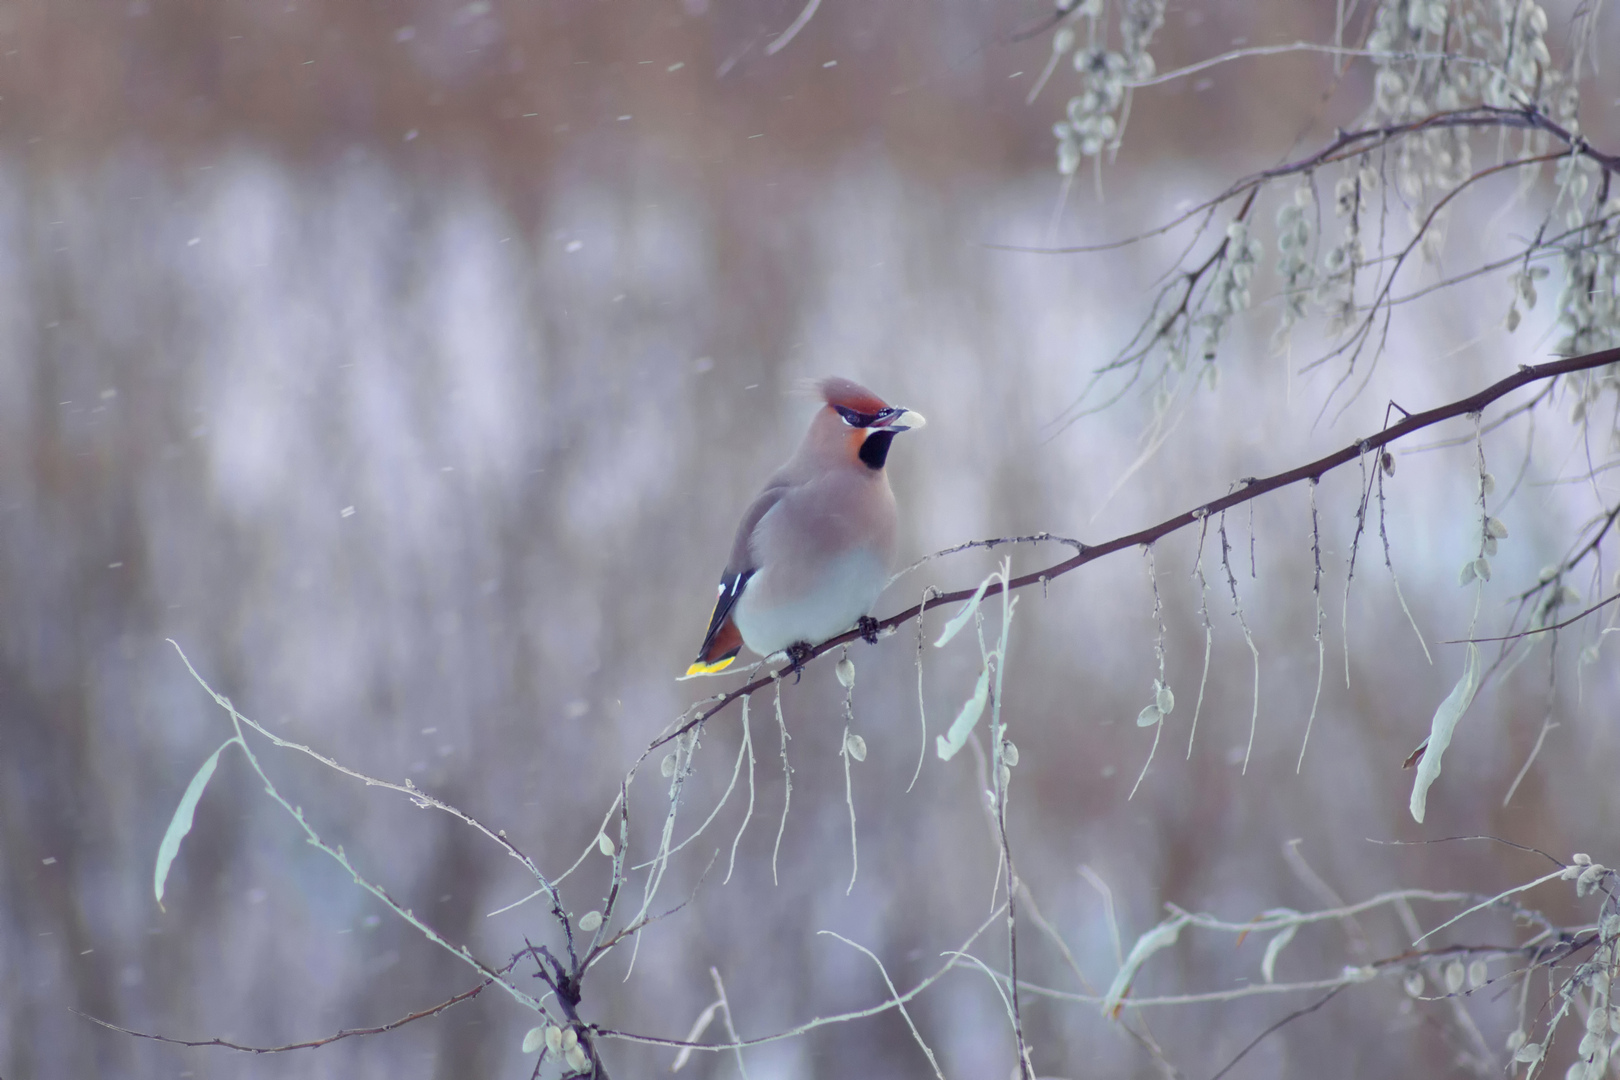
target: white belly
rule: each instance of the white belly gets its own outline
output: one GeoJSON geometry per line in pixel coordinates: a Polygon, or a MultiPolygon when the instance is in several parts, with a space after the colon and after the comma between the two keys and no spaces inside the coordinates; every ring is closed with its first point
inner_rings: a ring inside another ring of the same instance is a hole
{"type": "Polygon", "coordinates": [[[817,576],[814,587],[792,600],[783,600],[770,577],[770,567],[762,568],[749,582],[733,611],[733,619],[747,647],[761,656],[768,656],[800,641],[814,644],[853,628],[861,617],[868,614],[889,580],[885,560],[875,551],[855,550],[828,562],[817,576]]]}

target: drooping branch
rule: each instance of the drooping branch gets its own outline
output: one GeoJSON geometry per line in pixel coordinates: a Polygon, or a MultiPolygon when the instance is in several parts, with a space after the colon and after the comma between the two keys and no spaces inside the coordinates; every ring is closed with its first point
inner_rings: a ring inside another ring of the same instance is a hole
{"type": "MultiPolygon", "coordinates": [[[[1096,545],[1083,546],[1076,555],[1045,568],[1012,579],[1008,586],[996,581],[985,590],[984,600],[1000,594],[1005,588],[1016,589],[1047,582],[1116,551],[1149,544],[1214,515],[1302,481],[1318,479],[1325,474],[1404,437],[1444,421],[1476,413],[1518,388],[1559,376],[1620,363],[1620,347],[1525,367],[1472,395],[1423,412],[1408,414],[1404,419],[1324,457],[1270,477],[1243,479],[1241,488],[1149,527],[1096,545]]],[[[792,669],[786,666],[758,677],[718,697],[713,704],[652,744],[649,751],[682,735],[724,710],[730,703],[772,684],[792,669]]],[[[856,628],[812,646],[802,663],[862,636],[856,628]]],[[[878,631],[897,627],[919,616],[925,605],[917,604],[877,622],[878,631]]],[[[925,604],[930,610],[972,598],[976,589],[963,589],[932,597],[925,604]]]]}
{"type": "Polygon", "coordinates": [[[985,245],[988,249],[1033,254],[1088,254],[1116,250],[1168,232],[1237,197],[1281,178],[1306,174],[1324,166],[1350,159],[1414,134],[1439,129],[1514,129],[1540,131],[1563,143],[1568,152],[1590,159],[1608,174],[1620,174],[1620,155],[1598,150],[1581,135],[1573,133],[1532,105],[1519,108],[1480,106],[1436,113],[1419,119],[1346,132],[1340,131],[1331,142],[1301,158],[1257,172],[1238,180],[1222,192],[1182,212],[1163,224],[1118,240],[1078,246],[1046,247],[993,243],[985,245]]]}

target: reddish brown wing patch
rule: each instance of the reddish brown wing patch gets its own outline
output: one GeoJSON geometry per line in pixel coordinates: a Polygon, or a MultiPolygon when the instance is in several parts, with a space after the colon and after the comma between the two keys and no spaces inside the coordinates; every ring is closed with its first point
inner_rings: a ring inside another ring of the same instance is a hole
{"type": "Polygon", "coordinates": [[[887,403],[864,387],[848,379],[839,377],[829,377],[818,383],[818,389],[828,405],[846,408],[865,415],[874,415],[888,408],[887,403]]]}
{"type": "Polygon", "coordinates": [[[738,655],[742,646],[741,635],[734,623],[728,616],[711,634],[698,658],[699,664],[712,665],[721,660],[738,655]]]}

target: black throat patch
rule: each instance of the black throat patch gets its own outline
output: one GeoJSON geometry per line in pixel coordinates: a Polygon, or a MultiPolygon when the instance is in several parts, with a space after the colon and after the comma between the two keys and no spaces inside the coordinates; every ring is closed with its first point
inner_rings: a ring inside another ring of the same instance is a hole
{"type": "Polygon", "coordinates": [[[883,468],[892,440],[897,433],[889,430],[878,430],[869,434],[863,442],[858,455],[861,461],[874,471],[883,468]]]}

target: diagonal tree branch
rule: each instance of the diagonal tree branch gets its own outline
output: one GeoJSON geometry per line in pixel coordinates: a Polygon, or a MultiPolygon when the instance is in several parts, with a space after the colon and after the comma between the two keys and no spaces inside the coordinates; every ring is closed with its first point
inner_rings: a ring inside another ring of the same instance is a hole
{"type": "MultiPolygon", "coordinates": [[[[1620,347],[1536,365],[1521,366],[1518,371],[1472,395],[1420,413],[1415,413],[1334,453],[1268,478],[1245,478],[1242,488],[1147,528],[1097,545],[1084,546],[1076,555],[1045,568],[1014,578],[1007,587],[997,581],[984,591],[984,601],[999,594],[1006,588],[1017,589],[1046,582],[1105,556],[1124,549],[1149,544],[1209,517],[1295,483],[1315,479],[1372,451],[1446,420],[1473,414],[1519,388],[1562,375],[1620,363],[1620,347]]],[[[651,744],[649,752],[698,726],[737,700],[772,684],[793,669],[783,666],[719,696],[713,704],[651,744]]],[[[853,629],[815,645],[800,660],[800,664],[861,636],[860,629],[853,629]]],[[[922,603],[878,621],[878,631],[903,625],[923,612],[922,603]]],[[[926,605],[931,609],[972,598],[976,589],[964,589],[931,598],[926,605]]]]}

